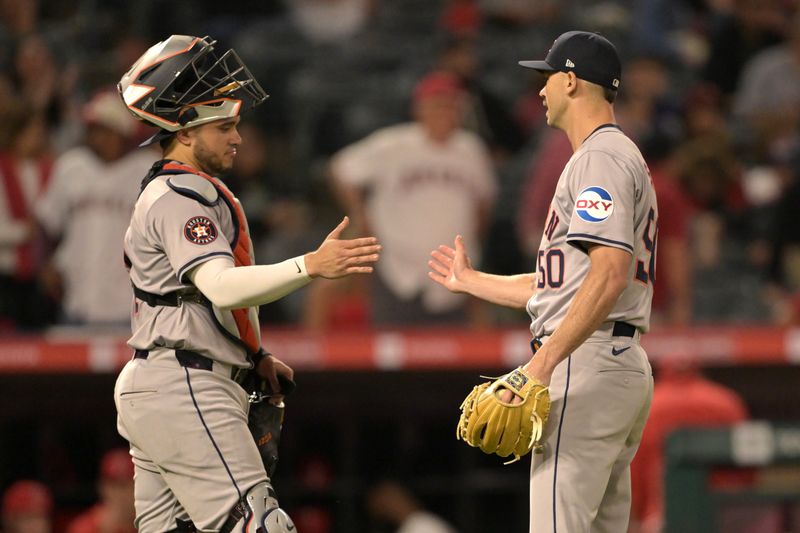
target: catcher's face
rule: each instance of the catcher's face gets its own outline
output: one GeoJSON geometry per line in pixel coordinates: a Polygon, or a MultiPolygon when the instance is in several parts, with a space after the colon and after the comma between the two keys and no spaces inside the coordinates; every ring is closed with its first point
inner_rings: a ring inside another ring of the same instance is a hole
{"type": "Polygon", "coordinates": [[[192,154],[195,160],[202,170],[213,175],[224,173],[231,169],[239,147],[242,141],[237,128],[239,117],[211,122],[194,128],[194,141],[192,145],[192,154]]]}

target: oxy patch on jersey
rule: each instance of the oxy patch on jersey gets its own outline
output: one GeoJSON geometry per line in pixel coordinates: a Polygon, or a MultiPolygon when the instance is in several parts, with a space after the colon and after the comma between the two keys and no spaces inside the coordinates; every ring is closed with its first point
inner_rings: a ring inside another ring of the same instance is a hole
{"type": "Polygon", "coordinates": [[[212,221],[206,217],[202,216],[195,216],[188,220],[184,226],[184,235],[186,239],[195,244],[204,245],[211,243],[217,238],[218,232],[212,221]]]}
{"type": "Polygon", "coordinates": [[[613,213],[614,203],[613,199],[610,193],[601,187],[593,186],[585,189],[579,194],[575,204],[575,208],[576,212],[581,219],[590,222],[601,222],[607,219],[613,213]]]}

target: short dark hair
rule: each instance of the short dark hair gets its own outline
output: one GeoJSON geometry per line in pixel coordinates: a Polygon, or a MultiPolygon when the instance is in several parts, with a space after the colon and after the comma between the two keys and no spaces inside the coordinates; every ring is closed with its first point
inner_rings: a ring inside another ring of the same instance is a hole
{"type": "Polygon", "coordinates": [[[175,135],[170,135],[170,136],[163,138],[159,141],[159,144],[163,152],[166,153],[167,151],[171,146],[176,137],[175,135]]]}
{"type": "Polygon", "coordinates": [[[617,90],[615,90],[603,87],[603,94],[604,98],[608,103],[612,104],[614,103],[617,96],[617,90]]]}

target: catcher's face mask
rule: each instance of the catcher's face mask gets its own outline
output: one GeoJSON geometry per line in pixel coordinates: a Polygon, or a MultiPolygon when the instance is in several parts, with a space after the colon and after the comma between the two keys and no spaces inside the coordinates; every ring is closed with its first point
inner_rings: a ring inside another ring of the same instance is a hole
{"type": "Polygon", "coordinates": [[[176,131],[221,119],[231,118],[258,105],[268,97],[234,50],[229,50],[219,56],[214,49],[215,41],[208,37],[201,38],[189,36],[175,35],[151,47],[119,81],[118,90],[127,108],[139,119],[160,128],[160,132],[144,144],[149,144],[167,136],[176,131]]]}

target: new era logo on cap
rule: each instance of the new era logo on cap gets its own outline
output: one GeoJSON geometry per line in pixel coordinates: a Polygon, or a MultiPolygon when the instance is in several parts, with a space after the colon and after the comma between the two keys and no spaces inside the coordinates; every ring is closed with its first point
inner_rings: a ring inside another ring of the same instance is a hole
{"type": "Polygon", "coordinates": [[[521,66],[534,69],[542,72],[572,72],[579,78],[613,90],[619,89],[621,75],[621,65],[616,49],[613,44],[604,37],[595,33],[580,31],[571,31],[563,34],[556,39],[544,60],[520,61],[521,66]]]}

